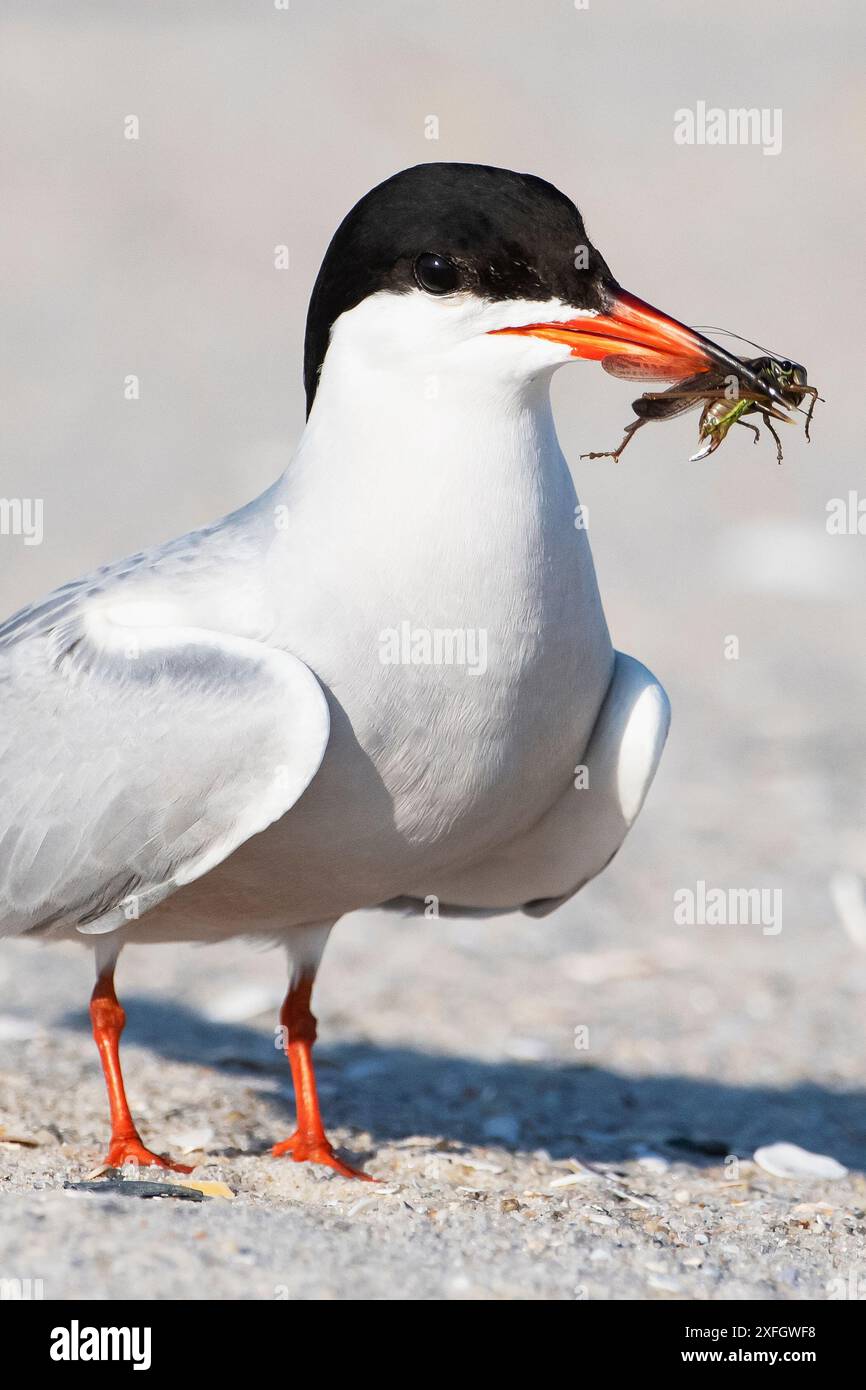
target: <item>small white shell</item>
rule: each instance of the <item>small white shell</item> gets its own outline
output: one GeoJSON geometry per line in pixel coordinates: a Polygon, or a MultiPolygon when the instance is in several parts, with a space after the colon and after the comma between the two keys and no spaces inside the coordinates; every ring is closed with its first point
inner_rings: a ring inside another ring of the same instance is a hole
{"type": "Polygon", "coordinates": [[[848,1172],[847,1168],[830,1156],[812,1153],[788,1142],[777,1143],[759,1148],[754,1155],[755,1162],[765,1171],[775,1176],[786,1178],[812,1177],[830,1180],[845,1177],[848,1172]]]}

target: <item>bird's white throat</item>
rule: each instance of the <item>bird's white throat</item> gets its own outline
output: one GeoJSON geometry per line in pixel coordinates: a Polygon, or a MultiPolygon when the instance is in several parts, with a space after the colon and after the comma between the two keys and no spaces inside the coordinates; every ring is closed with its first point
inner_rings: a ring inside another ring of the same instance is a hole
{"type": "Polygon", "coordinates": [[[575,533],[575,490],[556,437],[549,399],[549,376],[568,354],[559,346],[534,340],[490,336],[489,328],[539,313],[539,305],[440,304],[423,296],[382,294],[365,301],[336,323],[310,418],[295,457],[278,489],[290,530],[308,536],[327,529],[329,548],[339,547],[343,563],[369,579],[375,570],[406,608],[464,597],[483,609],[512,573],[525,594],[526,570],[587,549],[585,537],[575,533]],[[429,566],[439,571],[441,588],[431,590],[429,566]],[[318,512],[321,529],[309,524],[318,512]]]}

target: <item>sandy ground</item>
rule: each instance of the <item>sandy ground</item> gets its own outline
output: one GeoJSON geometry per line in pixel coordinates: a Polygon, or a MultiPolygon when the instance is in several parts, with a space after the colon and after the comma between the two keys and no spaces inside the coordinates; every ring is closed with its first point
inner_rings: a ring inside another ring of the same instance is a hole
{"type": "Polygon", "coordinates": [[[4,1133],[33,1143],[0,1143],[0,1276],[41,1279],[47,1298],[801,1299],[866,1291],[866,1104],[861,1020],[866,964],[837,925],[789,944],[742,926],[701,938],[699,928],[671,928],[651,938],[620,923],[615,946],[608,933],[647,852],[625,851],[621,870],[551,922],[409,922],[364,914],[344,922],[330,944],[321,993],[320,1085],[335,1140],[381,1181],[374,1187],[269,1156],[268,1146],[291,1128],[292,1106],[285,1062],[272,1044],[273,1004],[280,992],[282,957],[244,946],[128,951],[121,967],[128,1020],[125,1054],[131,1099],[146,1141],[166,1152],[198,1144],[196,1178],[223,1180],[237,1195],[200,1203],[83,1195],[63,1189],[96,1167],[107,1132],[104,1096],[83,1005],[90,986],[86,952],[5,944],[2,1089],[4,1133]],[[782,1139],[831,1155],[852,1168],[849,1177],[830,1182],[773,1178],[750,1161],[756,1146],[782,1139]],[[574,1028],[588,1028],[589,1049],[574,1048],[574,1028]]]}
{"type": "Polygon", "coordinates": [[[78,1195],[62,1187],[89,1174],[104,1154],[108,1113],[85,1009],[93,978],[85,950],[0,942],[0,1279],[42,1279],[46,1298],[794,1299],[866,1292],[866,899],[866,818],[863,799],[864,535],[827,533],[827,504],[862,489],[862,218],[855,181],[862,82],[851,57],[856,10],[842,0],[787,6],[784,19],[740,0],[711,15],[684,0],[588,6],[441,2],[432,26],[425,6],[332,7],[99,3],[34,7],[13,0],[1,50],[11,223],[0,270],[4,324],[4,494],[44,500],[44,543],[0,536],[0,611],[5,613],[89,568],[212,519],[258,493],[285,465],[303,423],[299,365],[306,300],[328,237],[357,196],[398,168],[427,159],[479,160],[544,174],[578,200],[592,236],[625,286],[685,320],[724,324],[804,360],[824,395],[810,445],[789,429],[783,467],[742,430],[711,461],[694,466],[695,419],[643,430],[618,466],[577,458],[619,441],[633,391],[586,363],[559,374],[554,390],[558,427],[582,497],[614,641],[656,671],[673,700],[672,736],[645,810],[624,850],[604,876],[552,918],[465,923],[358,916],[339,925],[328,948],[317,997],[321,1091],[334,1139],[382,1181],[374,1188],[269,1157],[293,1123],[286,1063],[272,1045],[284,960],[250,947],[129,949],[120,963],[128,1089],[146,1141],[160,1151],[200,1142],[197,1175],[222,1178],[237,1195],[201,1203],[78,1195]],[[672,136],[674,109],[697,102],[784,110],[784,148],[678,146],[672,136]],[[675,923],[674,894],[698,884],[782,892],[782,931],[675,923]],[[751,1163],[756,1147],[785,1139],[839,1160],[851,1172],[834,1182],[775,1178],[751,1163]],[[126,113],[141,117],[141,140],[123,138],[126,113]],[[290,246],[290,271],[275,269],[274,246],[290,246]],[[124,397],[127,374],[141,376],[140,400],[124,397]],[[428,112],[442,121],[439,141],[427,139],[428,112]]]}

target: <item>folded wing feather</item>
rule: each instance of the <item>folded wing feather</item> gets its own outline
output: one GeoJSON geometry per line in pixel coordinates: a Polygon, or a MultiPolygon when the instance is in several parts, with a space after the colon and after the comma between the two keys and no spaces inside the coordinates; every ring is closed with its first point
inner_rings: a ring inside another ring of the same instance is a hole
{"type": "Polygon", "coordinates": [[[294,805],[316,773],[328,742],[329,718],[326,697],[312,672],[293,655],[250,639],[205,629],[124,622],[122,611],[108,619],[73,603],[51,620],[0,644],[0,936],[70,927],[96,933],[114,930],[208,870],[294,805]]]}

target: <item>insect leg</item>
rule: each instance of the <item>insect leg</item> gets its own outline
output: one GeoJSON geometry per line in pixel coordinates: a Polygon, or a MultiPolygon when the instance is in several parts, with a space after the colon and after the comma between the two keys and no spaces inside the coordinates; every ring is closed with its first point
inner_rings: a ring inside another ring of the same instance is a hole
{"type": "Polygon", "coordinates": [[[783,460],[782,446],[780,438],[774,428],[769,415],[765,412],[762,412],[762,419],[776,442],[777,454],[777,463],[781,464],[783,460]]]}
{"type": "Polygon", "coordinates": [[[758,444],[760,437],[760,432],[758,427],[740,418],[737,423],[750,430],[754,433],[755,437],[753,443],[758,444]]]}
{"type": "Polygon", "coordinates": [[[618,461],[622,453],[627,446],[636,431],[648,421],[645,419],[637,419],[626,426],[624,437],[617,449],[613,451],[599,451],[580,454],[581,459],[610,458],[614,461],[618,461]]]}
{"type": "Polygon", "coordinates": [[[811,398],[805,421],[805,434],[806,438],[810,443],[810,427],[816,403],[819,398],[817,388],[813,387],[803,388],[804,394],[808,394],[811,398]]]}

